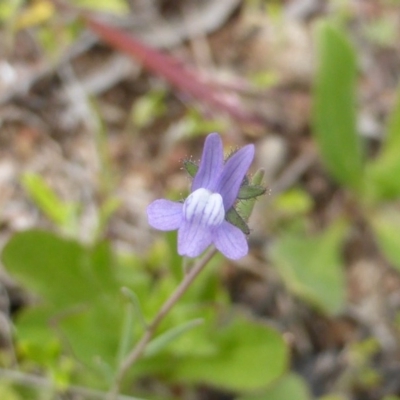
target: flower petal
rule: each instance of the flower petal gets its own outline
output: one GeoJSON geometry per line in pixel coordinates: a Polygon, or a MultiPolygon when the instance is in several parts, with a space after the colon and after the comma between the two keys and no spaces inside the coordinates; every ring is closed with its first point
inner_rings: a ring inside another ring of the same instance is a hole
{"type": "Polygon", "coordinates": [[[183,216],[182,210],[184,204],[164,199],[159,199],[151,203],[147,208],[148,221],[151,226],[156,229],[164,231],[168,231],[178,229],[182,222],[183,216]]]}
{"type": "Polygon", "coordinates": [[[199,256],[212,242],[212,236],[209,228],[201,224],[184,221],[180,227],[178,231],[178,253],[183,256],[187,256],[193,258],[199,256]]]}
{"type": "Polygon", "coordinates": [[[211,228],[219,225],[223,222],[225,215],[222,196],[218,193],[213,193],[206,189],[200,188],[193,192],[185,201],[183,207],[183,218],[188,222],[200,224],[211,228]]]}
{"type": "Polygon", "coordinates": [[[239,150],[227,160],[224,166],[215,190],[223,197],[225,210],[229,210],[233,205],[238,195],[241,184],[254,158],[254,145],[247,145],[239,150]]]}
{"type": "Polygon", "coordinates": [[[223,145],[220,136],[216,133],[212,133],[207,136],[205,142],[199,169],[193,180],[191,191],[194,191],[200,188],[204,188],[209,190],[214,191],[218,178],[223,166],[223,145]]]}
{"type": "Polygon", "coordinates": [[[245,236],[242,231],[238,228],[232,225],[226,221],[224,221],[219,228],[214,231],[213,237],[213,241],[217,249],[229,259],[236,260],[241,258],[248,254],[248,244],[245,236]]]}

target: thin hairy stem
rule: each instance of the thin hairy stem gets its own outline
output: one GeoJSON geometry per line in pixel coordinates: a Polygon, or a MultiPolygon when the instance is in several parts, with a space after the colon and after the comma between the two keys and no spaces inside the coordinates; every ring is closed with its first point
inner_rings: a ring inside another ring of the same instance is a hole
{"type": "Polygon", "coordinates": [[[197,261],[184,277],[180,284],[165,302],[157,314],[148,326],[140,340],[123,361],[118,370],[116,375],[114,384],[109,393],[108,400],[117,400],[119,391],[123,380],[127,372],[143,353],[147,345],[150,341],[159,325],[172,308],[184,294],[198,275],[204,268],[217,251],[213,246],[205,254],[201,259],[197,261]]]}

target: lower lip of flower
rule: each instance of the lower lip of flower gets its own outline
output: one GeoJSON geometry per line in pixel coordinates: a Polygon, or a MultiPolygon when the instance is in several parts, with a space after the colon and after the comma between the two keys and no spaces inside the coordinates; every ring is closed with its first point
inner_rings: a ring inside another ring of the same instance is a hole
{"type": "Polygon", "coordinates": [[[219,226],[223,221],[225,217],[225,213],[222,196],[218,193],[214,193],[204,188],[199,188],[189,195],[185,201],[183,207],[183,215],[186,221],[200,224],[211,228],[219,226]]]}

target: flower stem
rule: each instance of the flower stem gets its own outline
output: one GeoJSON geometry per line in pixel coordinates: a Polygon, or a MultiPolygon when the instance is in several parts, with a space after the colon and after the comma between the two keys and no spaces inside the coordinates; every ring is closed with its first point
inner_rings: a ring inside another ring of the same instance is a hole
{"type": "Polygon", "coordinates": [[[188,289],[194,280],[204,268],[217,251],[214,247],[211,247],[200,260],[199,259],[184,277],[180,284],[165,302],[149,325],[147,327],[140,340],[122,362],[116,374],[114,382],[108,396],[108,400],[116,400],[123,380],[127,372],[143,353],[147,345],[150,341],[159,325],[172,308],[188,289]]]}

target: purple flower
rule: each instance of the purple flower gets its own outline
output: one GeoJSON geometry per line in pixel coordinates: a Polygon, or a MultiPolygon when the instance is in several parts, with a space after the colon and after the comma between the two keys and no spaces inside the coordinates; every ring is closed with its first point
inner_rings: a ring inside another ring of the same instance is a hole
{"type": "Polygon", "coordinates": [[[228,158],[224,164],[223,147],[220,136],[215,132],[207,136],[199,168],[193,180],[190,196],[182,203],[162,199],[156,200],[148,206],[147,211],[149,224],[158,230],[166,231],[178,229],[178,253],[183,256],[198,257],[208,246],[212,244],[229,259],[238,259],[248,254],[248,246],[245,234],[237,227],[226,220],[226,214],[234,205],[244,178],[254,157],[254,145],[245,146],[228,158]]]}

